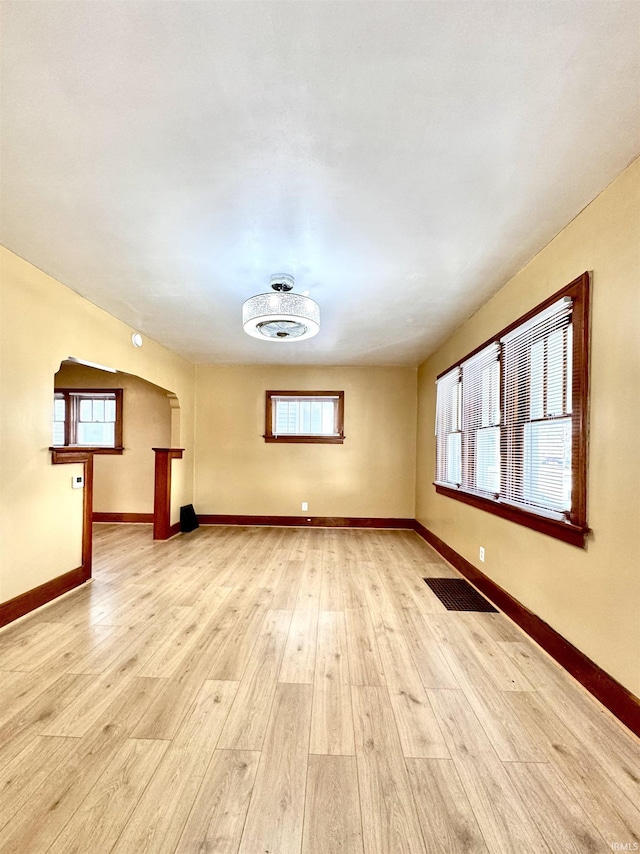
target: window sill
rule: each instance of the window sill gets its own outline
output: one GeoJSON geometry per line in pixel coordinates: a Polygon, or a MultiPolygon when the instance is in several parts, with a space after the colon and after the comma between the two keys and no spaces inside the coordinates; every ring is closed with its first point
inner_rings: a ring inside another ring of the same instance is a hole
{"type": "Polygon", "coordinates": [[[51,446],[49,450],[56,452],[59,456],[69,454],[87,454],[122,455],[124,450],[123,446],[110,447],[98,446],[67,445],[63,446],[51,446]]]}
{"type": "Polygon", "coordinates": [[[508,505],[458,489],[434,483],[436,493],[452,498],[529,528],[561,540],[569,544],[579,547],[584,548],[586,536],[590,530],[586,525],[582,526],[546,517],[512,506],[508,505]]]}
{"type": "Polygon", "coordinates": [[[318,436],[296,435],[276,436],[269,434],[264,434],[264,440],[268,443],[305,443],[328,444],[344,444],[344,436],[318,436]]]}

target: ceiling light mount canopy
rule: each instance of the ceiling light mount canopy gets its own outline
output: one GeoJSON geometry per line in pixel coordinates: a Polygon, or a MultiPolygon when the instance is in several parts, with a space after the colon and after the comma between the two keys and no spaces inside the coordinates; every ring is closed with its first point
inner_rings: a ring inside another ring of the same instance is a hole
{"type": "Polygon", "coordinates": [[[294,281],[293,276],[282,274],[270,276],[270,285],[273,292],[260,294],[250,298],[243,303],[243,327],[246,333],[253,337],[272,342],[306,340],[316,335],[320,327],[320,313],[318,304],[307,296],[293,293],[294,281]]]}
{"type": "Polygon", "coordinates": [[[294,284],[294,277],[289,275],[284,274],[280,275],[277,274],[270,277],[270,286],[274,291],[281,292],[289,292],[293,290],[294,284]]]}

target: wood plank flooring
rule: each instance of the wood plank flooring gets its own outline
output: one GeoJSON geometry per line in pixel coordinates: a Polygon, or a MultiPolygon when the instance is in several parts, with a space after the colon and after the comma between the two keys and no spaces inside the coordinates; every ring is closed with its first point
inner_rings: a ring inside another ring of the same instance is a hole
{"type": "Polygon", "coordinates": [[[98,524],[94,536],[94,581],[0,632],[0,853],[77,852],[81,854],[192,854],[539,854],[640,849],[640,742],[502,614],[448,613],[421,579],[458,574],[412,531],[384,530],[208,527],[160,544],[151,540],[151,526],[98,524]]]}

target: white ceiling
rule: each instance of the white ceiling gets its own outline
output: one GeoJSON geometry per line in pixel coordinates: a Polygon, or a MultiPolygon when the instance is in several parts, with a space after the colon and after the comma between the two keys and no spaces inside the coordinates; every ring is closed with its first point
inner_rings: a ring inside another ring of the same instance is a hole
{"type": "Polygon", "coordinates": [[[194,361],[233,364],[263,363],[416,365],[527,262],[632,160],[640,148],[640,4],[636,2],[195,2],[9,2],[3,0],[1,243],[136,329],[194,361]],[[297,343],[255,341],[241,331],[241,304],[250,295],[267,290],[271,273],[293,272],[298,290],[306,290],[321,304],[322,328],[316,339],[297,343]]]}

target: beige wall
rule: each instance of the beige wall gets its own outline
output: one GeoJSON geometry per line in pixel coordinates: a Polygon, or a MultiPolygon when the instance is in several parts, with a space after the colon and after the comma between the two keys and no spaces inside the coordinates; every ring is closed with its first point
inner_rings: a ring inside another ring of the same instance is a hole
{"type": "Polygon", "coordinates": [[[207,514],[302,515],[301,501],[309,501],[309,516],[378,517],[414,517],[416,401],[416,370],[402,368],[197,367],[196,512],[207,514]],[[345,390],[345,443],[340,445],[265,443],[265,391],[270,390],[345,390]]]}
{"type": "Polygon", "coordinates": [[[153,447],[169,447],[171,440],[171,409],[167,391],[139,378],[120,372],[115,374],[76,364],[65,363],[55,377],[55,388],[123,388],[123,443],[125,450],[122,455],[97,455],[94,459],[94,512],[137,513],[152,513],[154,501],[154,456],[153,447]]]}
{"type": "MultiPolygon", "coordinates": [[[[174,484],[173,507],[192,502],[193,470],[194,366],[148,339],[138,350],[131,345],[131,329],[4,248],[0,248],[1,299],[0,304],[0,401],[0,516],[2,527],[2,563],[0,567],[0,601],[5,601],[80,565],[82,490],[71,490],[71,476],[81,468],[71,465],[51,466],[50,457],[53,377],[63,360],[70,356],[116,368],[175,392],[181,405],[181,441],[186,450],[183,460],[173,463],[174,484]]],[[[175,509],[171,521],[178,521],[175,509]]]]}
{"type": "Polygon", "coordinates": [[[640,161],[634,163],[419,369],[416,399],[416,371],[399,368],[194,367],[150,340],[138,351],[130,343],[131,329],[6,250],[0,249],[2,281],[0,363],[0,507],[3,539],[0,572],[0,601],[4,601],[80,565],[82,493],[69,487],[75,467],[50,465],[52,379],[61,362],[71,356],[111,366],[175,392],[180,402],[180,444],[186,448],[185,459],[173,463],[172,523],[177,520],[177,507],[193,500],[200,514],[301,515],[300,502],[306,500],[313,516],[415,517],[477,566],[479,545],[487,550],[481,569],[636,694],[640,695],[640,591],[637,528],[640,517],[639,399],[640,161]],[[435,376],[509,322],[586,270],[593,272],[591,430],[589,460],[589,523],[594,530],[584,551],[439,495],[433,489],[435,376]],[[264,443],[264,391],[269,388],[345,389],[345,445],[273,445],[264,443]],[[194,449],[194,412],[197,388],[197,442],[194,449]],[[197,461],[194,497],[193,458],[197,461]]]}
{"type": "Polygon", "coordinates": [[[494,297],[421,366],[419,373],[418,436],[416,518],[548,623],[634,693],[640,696],[640,552],[637,535],[640,518],[640,456],[638,451],[640,412],[640,308],[640,159],[633,164],[494,297]],[[435,469],[434,416],[436,375],[530,308],[586,270],[592,272],[592,324],[588,520],[593,532],[584,551],[435,493],[432,483],[435,469]],[[479,545],[486,548],[486,563],[478,563],[479,545]]]}

